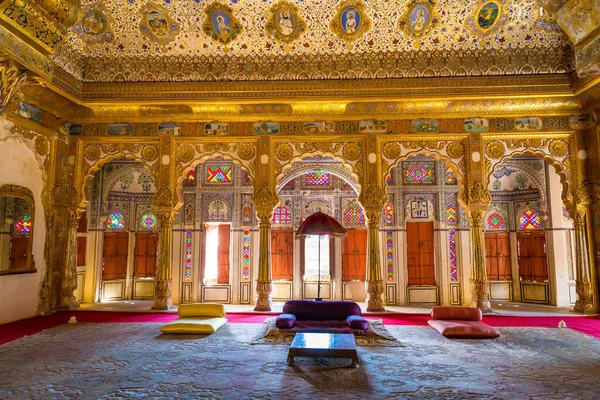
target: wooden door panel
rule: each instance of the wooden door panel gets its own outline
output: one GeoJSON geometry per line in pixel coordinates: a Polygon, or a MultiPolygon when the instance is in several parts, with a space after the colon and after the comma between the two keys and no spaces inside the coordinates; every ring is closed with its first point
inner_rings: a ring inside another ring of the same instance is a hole
{"type": "Polygon", "coordinates": [[[293,230],[287,229],[277,229],[271,231],[271,245],[272,267],[272,276],[273,280],[293,280],[293,255],[294,235],[293,230]]]}
{"type": "Polygon", "coordinates": [[[548,274],[546,253],[545,244],[545,235],[543,231],[538,231],[534,232],[522,232],[518,234],[519,252],[519,274],[522,281],[531,281],[544,282],[548,281],[548,274]]]}
{"type": "Polygon", "coordinates": [[[412,222],[406,224],[407,230],[407,253],[408,275],[408,285],[435,285],[435,261],[433,235],[433,222],[424,222],[420,223],[412,222]]]}
{"type": "Polygon", "coordinates": [[[108,232],[104,234],[104,250],[103,255],[104,259],[103,268],[103,280],[126,279],[128,248],[128,233],[118,232],[120,233],[108,232]]]}
{"type": "Polygon", "coordinates": [[[218,238],[219,242],[218,249],[218,270],[217,283],[222,284],[229,284],[229,272],[230,238],[230,225],[226,224],[218,225],[218,238]]]}
{"type": "Polygon", "coordinates": [[[29,235],[12,235],[10,239],[9,264],[9,270],[20,270],[27,269],[28,265],[27,264],[29,245],[29,235]]]}
{"type": "Polygon", "coordinates": [[[77,254],[77,266],[85,266],[86,250],[86,246],[87,238],[82,236],[83,237],[77,237],[77,242],[76,246],[77,254]]]}
{"type": "Polygon", "coordinates": [[[357,280],[366,280],[366,263],[367,241],[367,230],[351,229],[343,240],[342,269],[342,280],[346,281],[357,280]]]}
{"type": "Polygon", "coordinates": [[[136,236],[135,249],[134,278],[154,278],[156,275],[157,251],[158,239],[158,234],[154,233],[138,233],[136,236]]]}

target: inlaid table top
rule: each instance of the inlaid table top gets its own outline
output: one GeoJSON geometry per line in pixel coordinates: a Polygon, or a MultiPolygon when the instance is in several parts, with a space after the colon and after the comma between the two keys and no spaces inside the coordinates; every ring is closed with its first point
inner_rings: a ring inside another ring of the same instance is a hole
{"type": "Polygon", "coordinates": [[[294,338],[289,350],[288,357],[288,363],[293,364],[294,357],[336,358],[351,358],[353,367],[358,366],[358,356],[357,356],[355,339],[353,334],[308,333],[297,333],[294,338]]]}

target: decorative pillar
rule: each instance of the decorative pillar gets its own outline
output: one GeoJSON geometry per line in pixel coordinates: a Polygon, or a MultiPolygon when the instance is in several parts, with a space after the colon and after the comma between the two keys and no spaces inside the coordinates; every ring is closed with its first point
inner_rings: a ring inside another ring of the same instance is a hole
{"type": "Polygon", "coordinates": [[[582,185],[576,191],[574,213],[572,213],[575,233],[575,249],[576,253],[575,257],[576,273],[576,290],[578,297],[574,307],[574,312],[585,313],[594,312],[594,307],[593,298],[591,252],[589,247],[591,243],[588,239],[587,221],[590,215],[590,208],[591,200],[588,188],[582,185]]]}
{"type": "Polygon", "coordinates": [[[77,308],[79,305],[74,294],[74,293],[77,288],[77,230],[81,216],[85,211],[84,209],[75,207],[68,208],[67,238],[66,236],[66,256],[64,261],[65,265],[62,280],[61,308],[77,308]]]}
{"type": "Polygon", "coordinates": [[[491,201],[491,197],[488,191],[483,185],[476,182],[469,191],[469,205],[468,212],[470,229],[471,249],[471,275],[472,307],[476,307],[487,313],[492,312],[489,297],[489,282],[487,276],[484,235],[483,232],[483,218],[488,207],[491,201]]]}
{"type": "Polygon", "coordinates": [[[159,221],[159,243],[157,263],[157,274],[155,284],[154,302],[151,309],[167,310],[172,307],[172,258],[173,228],[174,212],[172,206],[172,193],[167,185],[162,185],[155,195],[153,203],[157,217],[159,221]]]}
{"type": "Polygon", "coordinates": [[[383,298],[384,288],[383,276],[381,268],[380,257],[379,234],[379,227],[381,214],[387,199],[385,192],[375,183],[371,183],[367,187],[363,198],[361,191],[361,200],[366,214],[368,231],[368,243],[367,266],[365,288],[367,295],[366,303],[368,312],[381,312],[385,311],[383,298]]]}
{"type": "Polygon", "coordinates": [[[272,307],[272,298],[271,300],[272,284],[271,253],[271,236],[270,229],[273,210],[277,203],[277,197],[271,189],[266,185],[256,189],[253,199],[254,204],[259,222],[259,258],[258,262],[257,297],[255,311],[271,311],[272,307]]]}

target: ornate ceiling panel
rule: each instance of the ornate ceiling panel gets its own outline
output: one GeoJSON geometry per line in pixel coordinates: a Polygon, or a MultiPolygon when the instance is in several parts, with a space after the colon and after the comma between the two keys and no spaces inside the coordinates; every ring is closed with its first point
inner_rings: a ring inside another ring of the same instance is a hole
{"type": "Polygon", "coordinates": [[[253,0],[206,1],[202,0],[174,0],[149,2],[137,0],[109,0],[101,2],[82,0],[82,19],[69,32],[64,44],[54,55],[55,64],[79,80],[90,82],[279,80],[491,75],[569,72],[573,54],[570,42],[557,25],[544,18],[534,0],[317,0],[313,1],[253,0]]]}

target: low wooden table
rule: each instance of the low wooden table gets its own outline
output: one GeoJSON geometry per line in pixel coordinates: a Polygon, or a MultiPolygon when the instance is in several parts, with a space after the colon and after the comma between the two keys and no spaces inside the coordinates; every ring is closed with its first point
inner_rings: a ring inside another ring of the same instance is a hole
{"type": "Polygon", "coordinates": [[[351,367],[356,368],[359,363],[356,348],[355,338],[353,334],[308,333],[297,333],[294,338],[289,350],[288,357],[288,364],[293,366],[294,357],[332,358],[348,358],[352,359],[351,367]]]}

